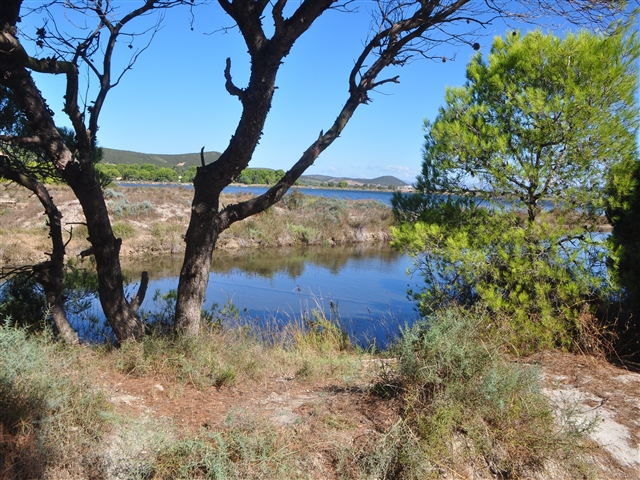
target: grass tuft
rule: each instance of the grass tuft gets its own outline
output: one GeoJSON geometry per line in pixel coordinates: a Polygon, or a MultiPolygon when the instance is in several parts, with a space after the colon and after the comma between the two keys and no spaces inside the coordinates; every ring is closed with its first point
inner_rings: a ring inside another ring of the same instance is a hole
{"type": "Polygon", "coordinates": [[[112,408],[105,396],[86,379],[77,375],[79,347],[60,347],[45,336],[26,335],[26,330],[5,326],[0,328],[0,428],[3,434],[0,438],[1,459],[0,470],[5,478],[45,478],[64,465],[67,473],[78,478],[91,478],[100,471],[101,463],[94,454],[109,426],[109,419],[112,408]]]}
{"type": "MultiPolygon", "coordinates": [[[[414,443],[423,453],[427,466],[416,467],[422,474],[434,465],[447,470],[454,470],[479,458],[486,462],[492,474],[502,478],[519,478],[532,471],[543,469],[548,461],[558,460],[570,463],[579,471],[585,469],[580,459],[587,447],[582,438],[590,425],[567,421],[558,427],[550,401],[540,392],[538,373],[534,368],[515,363],[503,353],[504,349],[494,338],[486,336],[490,326],[488,318],[480,308],[472,311],[450,309],[436,313],[431,319],[406,328],[392,350],[398,359],[395,382],[387,373],[373,390],[387,395],[395,393],[402,397],[404,430],[409,429],[414,443]]],[[[403,461],[403,466],[412,466],[411,462],[403,461]]],[[[437,477],[437,467],[432,474],[437,477]]]]}

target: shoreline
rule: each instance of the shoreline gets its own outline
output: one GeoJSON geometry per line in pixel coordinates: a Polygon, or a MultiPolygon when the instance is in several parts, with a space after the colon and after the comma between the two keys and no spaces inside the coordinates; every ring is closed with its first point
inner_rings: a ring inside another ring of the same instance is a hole
{"type": "MultiPolygon", "coordinates": [[[[413,193],[416,191],[412,186],[410,190],[399,187],[394,189],[384,188],[366,188],[351,186],[342,188],[334,186],[335,187],[312,185],[294,185],[289,190],[296,188],[314,189],[321,190],[348,191],[378,192],[383,193],[392,193],[396,192],[409,193],[413,193]]],[[[193,182],[162,182],[123,180],[114,180],[115,186],[130,187],[138,186],[177,187],[193,188],[193,182]]],[[[231,183],[227,187],[242,188],[250,188],[254,187],[261,188],[269,188],[273,186],[269,184],[253,184],[231,183]]]]}
{"type": "MultiPolygon", "coordinates": [[[[374,201],[347,200],[318,196],[302,196],[301,198],[280,202],[265,212],[236,223],[220,235],[215,250],[241,251],[245,249],[309,246],[333,246],[387,243],[390,239],[390,230],[393,220],[390,207],[374,201]]],[[[113,187],[106,196],[114,235],[122,240],[120,258],[127,259],[152,255],[183,255],[185,246],[183,238],[191,213],[191,191],[166,185],[151,189],[147,188],[113,187]]],[[[3,222],[0,231],[0,266],[7,268],[44,261],[51,248],[40,204],[25,192],[17,190],[11,198],[11,206],[2,211],[3,222]]],[[[83,213],[78,201],[67,187],[51,185],[50,190],[63,216],[67,258],[71,259],[90,246],[83,213]]],[[[223,194],[223,203],[237,202],[249,198],[248,192],[223,194]]]]}

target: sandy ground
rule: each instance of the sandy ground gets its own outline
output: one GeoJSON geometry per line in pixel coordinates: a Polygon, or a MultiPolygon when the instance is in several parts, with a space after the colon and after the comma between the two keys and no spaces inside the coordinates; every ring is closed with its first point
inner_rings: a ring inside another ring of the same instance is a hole
{"type": "MultiPolygon", "coordinates": [[[[331,464],[332,446],[338,443],[356,445],[364,439],[387,431],[399,418],[399,405],[393,400],[385,400],[368,394],[365,386],[344,386],[335,382],[315,383],[284,374],[259,384],[246,384],[228,388],[199,390],[185,385],[178,393],[158,379],[121,376],[108,379],[111,401],[123,411],[169,418],[174,424],[193,429],[202,428],[223,429],[231,416],[269,422],[276,428],[290,429],[297,433],[311,432],[320,442],[318,469],[311,478],[330,478],[333,472],[326,465],[331,464]],[[329,428],[332,423],[342,424],[341,428],[329,428]]],[[[598,478],[616,480],[640,479],[640,374],[610,364],[600,359],[552,352],[541,354],[525,361],[540,366],[545,393],[561,408],[575,408],[579,419],[595,423],[590,436],[594,443],[591,462],[598,472],[598,478]]],[[[468,474],[457,473],[451,477],[445,473],[443,478],[495,478],[485,470],[472,468],[468,474]]],[[[530,478],[558,478],[547,473],[544,477],[535,476],[530,478]]]]}
{"type": "Polygon", "coordinates": [[[540,355],[536,358],[542,368],[546,394],[560,407],[574,407],[582,419],[595,422],[595,426],[590,436],[602,449],[594,455],[595,460],[602,472],[602,479],[640,479],[640,373],[617,367],[605,361],[591,357],[567,355],[553,352],[540,355]]]}

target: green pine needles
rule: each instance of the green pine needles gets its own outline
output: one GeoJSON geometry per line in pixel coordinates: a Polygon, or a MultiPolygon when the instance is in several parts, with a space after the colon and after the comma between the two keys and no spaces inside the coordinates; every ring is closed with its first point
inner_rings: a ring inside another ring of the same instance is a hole
{"type": "Polygon", "coordinates": [[[607,243],[600,231],[609,199],[607,193],[615,172],[630,171],[637,162],[635,139],[638,123],[638,110],[635,95],[639,49],[637,35],[624,26],[618,26],[605,36],[582,31],[562,39],[536,31],[523,35],[513,31],[504,38],[496,38],[487,62],[478,53],[468,65],[466,85],[447,89],[444,104],[434,122],[426,121],[423,169],[417,185],[419,195],[394,197],[394,211],[401,225],[394,230],[395,245],[415,254],[417,271],[425,277],[425,289],[412,293],[426,315],[448,303],[467,305],[482,303],[488,307],[507,342],[520,354],[544,348],[594,347],[594,310],[600,301],[617,295],[607,269],[607,243]]]}

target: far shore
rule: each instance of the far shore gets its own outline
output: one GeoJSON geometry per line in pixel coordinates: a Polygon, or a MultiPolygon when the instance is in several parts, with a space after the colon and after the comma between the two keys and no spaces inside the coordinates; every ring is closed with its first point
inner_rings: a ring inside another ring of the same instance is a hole
{"type": "MultiPolygon", "coordinates": [[[[394,192],[398,191],[404,193],[412,193],[416,191],[412,186],[398,187],[393,189],[387,188],[364,188],[352,185],[346,187],[309,185],[300,185],[294,184],[290,189],[298,188],[317,189],[343,191],[359,191],[382,192],[394,192]]],[[[139,185],[162,186],[178,186],[193,187],[193,182],[158,182],[126,180],[116,180],[116,185],[120,186],[139,185]]],[[[232,183],[228,185],[232,187],[247,188],[257,187],[260,188],[269,188],[273,186],[269,184],[252,184],[232,183]]]]}
{"type": "MultiPolygon", "coordinates": [[[[379,202],[363,200],[343,200],[319,196],[302,196],[290,201],[285,199],[266,212],[237,223],[222,233],[216,245],[217,249],[224,250],[315,245],[334,246],[343,245],[389,243],[393,218],[390,207],[379,202]]],[[[192,198],[189,190],[154,184],[159,188],[117,186],[104,190],[115,236],[122,239],[121,258],[132,258],[154,255],[181,255],[184,251],[183,237],[188,225],[192,198]]],[[[0,198],[7,205],[2,212],[2,226],[0,230],[0,267],[14,267],[43,261],[51,247],[40,204],[28,192],[17,189],[9,196],[0,198]]],[[[80,205],[68,187],[54,185],[49,188],[63,216],[63,223],[69,239],[66,249],[68,259],[77,257],[80,252],[89,248],[88,234],[80,205]]],[[[222,195],[222,204],[240,201],[249,196],[248,192],[222,195]]]]}

